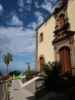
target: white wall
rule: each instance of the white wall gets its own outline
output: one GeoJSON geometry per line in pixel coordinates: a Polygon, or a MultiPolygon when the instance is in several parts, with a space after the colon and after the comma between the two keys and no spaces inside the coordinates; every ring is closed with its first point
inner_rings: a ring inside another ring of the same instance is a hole
{"type": "Polygon", "coordinates": [[[39,28],[38,33],[38,59],[36,60],[39,60],[39,58],[42,54],[44,56],[46,63],[50,61],[51,61],[51,62],[55,60],[55,59],[54,55],[55,57],[54,48],[52,44],[52,42],[54,37],[54,33],[53,33],[55,25],[55,21],[54,17],[51,17],[48,21],[39,28]],[[40,42],[39,37],[40,37],[40,33],[43,32],[44,37],[43,42],[40,42]]]}

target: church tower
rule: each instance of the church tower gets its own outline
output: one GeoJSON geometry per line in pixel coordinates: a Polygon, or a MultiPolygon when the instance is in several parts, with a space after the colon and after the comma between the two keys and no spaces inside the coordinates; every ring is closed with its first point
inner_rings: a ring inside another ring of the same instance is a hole
{"type": "Polygon", "coordinates": [[[70,29],[70,25],[68,17],[67,9],[68,7],[68,2],[70,1],[66,0],[60,0],[60,2],[59,7],[56,8],[54,12],[55,23],[56,25],[55,26],[54,37],[53,44],[55,52],[55,57],[56,61],[59,61],[60,62],[62,67],[61,70],[62,74],[67,73],[71,74],[72,72],[71,56],[71,46],[73,42],[74,36],[74,31],[71,31],[70,29]]]}

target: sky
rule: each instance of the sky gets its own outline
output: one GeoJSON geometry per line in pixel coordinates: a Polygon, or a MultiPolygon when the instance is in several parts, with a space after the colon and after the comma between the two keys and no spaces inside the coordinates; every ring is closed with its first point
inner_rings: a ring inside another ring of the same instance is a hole
{"type": "Polygon", "coordinates": [[[27,66],[28,61],[34,70],[35,66],[35,50],[36,48],[35,43],[35,39],[36,31],[35,31],[38,26],[51,15],[54,9],[57,5],[59,0],[0,0],[0,71],[3,73],[7,72],[6,71],[6,67],[4,63],[3,62],[3,55],[9,52],[11,53],[13,57],[13,61],[10,65],[9,67],[9,71],[17,70],[26,71],[24,70],[28,67],[27,66]]]}

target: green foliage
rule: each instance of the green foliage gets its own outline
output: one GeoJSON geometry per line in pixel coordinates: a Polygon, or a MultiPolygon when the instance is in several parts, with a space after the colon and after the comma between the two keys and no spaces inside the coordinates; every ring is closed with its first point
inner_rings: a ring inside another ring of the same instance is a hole
{"type": "Polygon", "coordinates": [[[12,56],[9,52],[3,56],[3,60],[4,62],[7,66],[7,75],[8,73],[8,65],[13,61],[12,56]]]}
{"type": "Polygon", "coordinates": [[[32,71],[30,65],[28,65],[28,67],[26,71],[25,70],[26,79],[28,80],[32,78],[32,71]]]}
{"type": "Polygon", "coordinates": [[[22,73],[20,71],[16,70],[9,73],[10,76],[16,75],[14,76],[18,76],[22,73]]]}
{"type": "Polygon", "coordinates": [[[3,60],[6,65],[8,66],[10,63],[11,61],[12,63],[13,58],[12,60],[12,55],[8,52],[7,54],[3,56],[3,60]]]}
{"type": "Polygon", "coordinates": [[[60,77],[61,67],[60,63],[56,62],[54,62],[50,65],[52,66],[52,76],[57,79],[58,78],[60,77]]]}
{"type": "Polygon", "coordinates": [[[45,64],[44,66],[44,70],[43,71],[45,75],[43,76],[44,78],[44,82],[45,82],[44,86],[48,88],[47,89],[50,87],[51,88],[50,86],[54,86],[52,85],[56,83],[54,82],[60,79],[61,66],[60,63],[56,62],[51,62],[53,63],[45,64]]]}
{"type": "Polygon", "coordinates": [[[0,71],[0,76],[2,76],[2,73],[0,71]]]}
{"type": "Polygon", "coordinates": [[[61,67],[61,65],[57,62],[53,62],[46,65],[45,63],[44,68],[44,73],[45,73],[47,77],[53,77],[51,78],[56,77],[60,75],[61,67]]]}

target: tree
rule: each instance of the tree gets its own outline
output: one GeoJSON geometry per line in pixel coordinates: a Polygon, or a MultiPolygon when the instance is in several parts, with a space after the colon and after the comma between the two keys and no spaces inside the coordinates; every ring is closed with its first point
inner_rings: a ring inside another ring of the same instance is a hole
{"type": "Polygon", "coordinates": [[[0,71],[0,76],[2,76],[2,73],[0,71]]]}
{"type": "Polygon", "coordinates": [[[0,79],[1,81],[2,74],[0,71],[0,79]]]}
{"type": "Polygon", "coordinates": [[[11,55],[9,52],[3,56],[3,60],[7,67],[7,75],[8,73],[8,68],[9,64],[13,61],[12,57],[12,53],[11,55]]]}
{"type": "Polygon", "coordinates": [[[28,80],[32,78],[32,72],[31,67],[29,63],[27,63],[27,70],[25,71],[26,79],[28,80]]]}
{"type": "Polygon", "coordinates": [[[51,67],[52,65],[52,74],[53,78],[57,80],[60,76],[61,70],[61,64],[58,62],[52,62],[51,67]]]}
{"type": "Polygon", "coordinates": [[[61,66],[60,63],[56,62],[52,62],[52,63],[45,65],[44,66],[44,72],[46,75],[47,76],[53,78],[51,79],[55,79],[59,77],[60,77],[61,70],[61,66]]]}
{"type": "Polygon", "coordinates": [[[44,67],[44,76],[43,74],[44,80],[44,86],[48,89],[50,89],[54,87],[56,82],[56,81],[60,79],[61,68],[61,64],[57,62],[53,62],[49,64],[45,64],[44,67]]]}
{"type": "Polygon", "coordinates": [[[14,76],[18,76],[22,73],[20,71],[16,70],[9,73],[10,76],[16,75],[14,76]]]}
{"type": "MultiPolygon", "coordinates": [[[[5,77],[8,77],[7,80],[9,78],[8,75],[8,67],[10,63],[11,63],[13,59],[12,58],[12,54],[8,52],[3,56],[3,60],[6,65],[7,69],[7,76],[5,77]]],[[[9,100],[9,90],[8,92],[9,86],[9,81],[7,81],[6,84],[6,100],[9,100]]]]}

